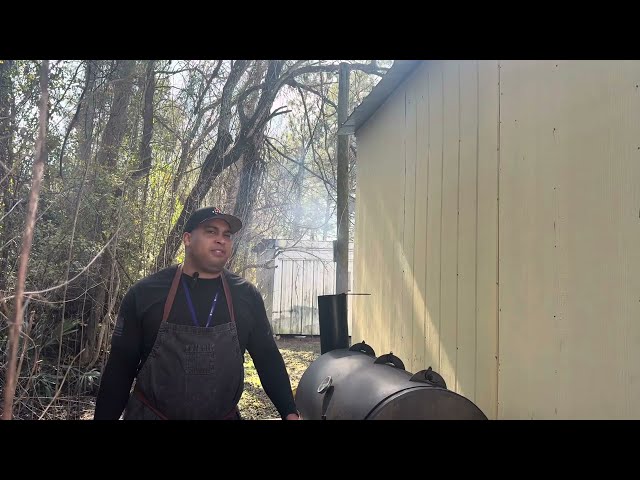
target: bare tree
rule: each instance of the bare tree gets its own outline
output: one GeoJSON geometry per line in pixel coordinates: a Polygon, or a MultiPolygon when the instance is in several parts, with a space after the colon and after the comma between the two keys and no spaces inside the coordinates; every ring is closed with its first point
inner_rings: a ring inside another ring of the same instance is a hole
{"type": "Polygon", "coordinates": [[[153,107],[155,88],[155,60],[149,60],[146,65],[146,72],[144,86],[143,128],[142,138],[140,148],[140,166],[137,170],[133,172],[132,176],[136,178],[148,175],[151,168],[151,162],[152,152],[151,143],[153,132],[153,107]]]}
{"type": "MultiPolygon", "coordinates": [[[[116,169],[118,152],[121,146],[126,131],[127,121],[127,113],[132,92],[135,61],[122,60],[117,62],[115,71],[113,100],[111,106],[109,116],[103,135],[101,144],[97,154],[97,162],[98,166],[108,172],[116,169]]],[[[86,329],[85,348],[81,361],[89,364],[95,360],[100,342],[98,336],[98,326],[103,317],[109,313],[104,308],[110,305],[108,298],[108,284],[112,281],[111,274],[115,257],[108,248],[104,253],[100,263],[98,274],[99,283],[93,295],[95,299],[93,309],[86,329]]],[[[116,210],[107,206],[111,203],[105,199],[102,207],[96,214],[96,232],[105,240],[101,233],[105,229],[115,224],[116,210]]],[[[115,193],[110,188],[107,192],[118,197],[123,193],[117,188],[115,193]]]]}
{"type": "Polygon", "coordinates": [[[11,194],[14,181],[13,136],[12,114],[13,84],[11,76],[14,61],[8,60],[0,61],[0,163],[0,189],[3,201],[2,218],[5,223],[0,222],[0,273],[0,292],[6,288],[7,276],[7,267],[9,250],[5,245],[9,241],[11,233],[8,216],[15,204],[11,194]]]}
{"type": "MultiPolygon", "coordinates": [[[[232,119],[232,96],[241,75],[249,65],[247,61],[235,61],[222,93],[218,131],[216,142],[204,161],[198,180],[188,196],[181,212],[156,259],[156,268],[161,268],[172,262],[180,244],[180,233],[189,214],[199,207],[217,176],[223,171],[251,152],[259,152],[263,144],[265,127],[272,118],[286,112],[282,109],[271,112],[274,101],[280,90],[293,82],[299,83],[297,79],[306,75],[322,72],[337,72],[340,65],[319,63],[311,64],[304,61],[294,62],[286,68],[284,61],[270,61],[263,82],[238,93],[238,105],[237,112],[240,129],[235,139],[228,130],[232,119]],[[253,115],[246,115],[245,102],[256,91],[261,92],[253,115]]],[[[350,68],[379,75],[384,70],[373,62],[369,64],[353,63],[350,68]]],[[[258,184],[254,182],[252,188],[257,188],[258,184]]]]}
{"type": "Polygon", "coordinates": [[[32,183],[29,198],[27,217],[24,231],[19,265],[14,308],[12,321],[9,326],[9,345],[7,377],[5,388],[4,403],[2,418],[8,420],[13,418],[13,403],[16,385],[16,373],[18,344],[23,321],[22,297],[24,292],[24,288],[36,219],[39,196],[47,154],[46,138],[48,121],[48,90],[49,60],[44,60],[41,65],[40,80],[41,95],[39,110],[39,125],[36,146],[35,161],[33,167],[32,183]]]}
{"type": "Polygon", "coordinates": [[[156,268],[160,268],[172,262],[180,243],[180,233],[189,215],[199,206],[217,175],[221,173],[225,168],[239,160],[241,153],[246,145],[237,140],[235,144],[229,131],[232,119],[232,99],[234,91],[249,62],[242,60],[234,62],[222,92],[217,138],[215,144],[205,159],[195,186],[191,189],[178,219],[165,241],[164,247],[156,259],[156,268]]]}

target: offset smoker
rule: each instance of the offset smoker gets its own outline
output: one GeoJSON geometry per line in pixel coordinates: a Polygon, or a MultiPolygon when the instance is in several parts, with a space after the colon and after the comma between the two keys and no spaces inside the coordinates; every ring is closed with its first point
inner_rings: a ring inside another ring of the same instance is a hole
{"type": "Polygon", "coordinates": [[[390,353],[376,358],[374,350],[363,342],[348,349],[336,349],[321,355],[304,373],[297,387],[296,400],[302,419],[347,420],[351,419],[390,420],[437,420],[441,419],[482,420],[488,419],[477,406],[465,397],[449,390],[441,376],[429,368],[413,375],[405,370],[402,361],[390,353]]]}
{"type": "Polygon", "coordinates": [[[430,368],[413,374],[406,371],[403,362],[391,353],[377,357],[373,349],[363,341],[348,348],[346,305],[345,294],[318,296],[321,342],[321,356],[310,365],[303,375],[296,390],[296,404],[303,420],[420,420],[469,419],[488,420],[483,412],[470,400],[448,389],[443,378],[430,368]]]}

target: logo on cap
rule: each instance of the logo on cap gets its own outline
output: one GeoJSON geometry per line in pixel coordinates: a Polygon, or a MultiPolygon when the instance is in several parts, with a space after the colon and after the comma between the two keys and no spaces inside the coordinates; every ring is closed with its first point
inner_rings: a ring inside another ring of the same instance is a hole
{"type": "Polygon", "coordinates": [[[217,207],[213,207],[212,213],[218,215],[218,214],[222,214],[222,213],[217,207]]]}

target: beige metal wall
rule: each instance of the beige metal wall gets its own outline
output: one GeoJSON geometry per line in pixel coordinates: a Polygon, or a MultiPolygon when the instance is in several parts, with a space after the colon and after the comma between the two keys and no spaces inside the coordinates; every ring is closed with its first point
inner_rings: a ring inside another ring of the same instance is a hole
{"type": "Polygon", "coordinates": [[[501,70],[500,245],[500,343],[499,416],[509,418],[640,418],[640,87],[640,62],[598,61],[537,62],[503,62],[501,70]]]}
{"type": "Polygon", "coordinates": [[[373,294],[351,299],[354,311],[352,343],[364,339],[380,354],[393,351],[413,373],[431,366],[443,376],[449,387],[473,400],[491,419],[497,415],[497,262],[498,62],[432,62],[425,65],[381,107],[375,115],[358,133],[358,153],[357,212],[354,254],[354,291],[373,294]]]}
{"type": "Polygon", "coordinates": [[[475,401],[490,418],[640,418],[640,132],[640,62],[563,61],[425,62],[358,133],[359,158],[354,273],[354,291],[372,293],[371,297],[353,297],[353,341],[366,340],[379,354],[394,351],[412,372],[431,366],[442,374],[450,387],[475,401]]]}

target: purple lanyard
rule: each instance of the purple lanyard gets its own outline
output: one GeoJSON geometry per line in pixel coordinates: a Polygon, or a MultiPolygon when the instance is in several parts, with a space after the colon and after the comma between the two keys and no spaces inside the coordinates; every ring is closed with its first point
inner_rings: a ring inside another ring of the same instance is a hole
{"type": "MultiPolygon", "coordinates": [[[[192,320],[195,326],[199,326],[195,312],[192,302],[191,297],[184,278],[182,278],[183,287],[192,318],[192,320]]],[[[215,295],[212,304],[211,308],[206,325],[206,327],[209,327],[213,314],[215,310],[219,293],[219,289],[215,295]]]]}

